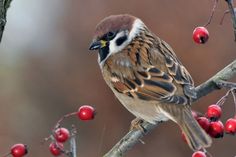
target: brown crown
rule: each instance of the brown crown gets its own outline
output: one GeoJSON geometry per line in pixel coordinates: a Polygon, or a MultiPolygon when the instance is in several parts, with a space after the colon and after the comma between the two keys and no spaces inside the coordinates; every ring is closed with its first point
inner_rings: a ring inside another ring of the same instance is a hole
{"type": "Polygon", "coordinates": [[[125,14],[121,14],[123,15],[112,15],[105,18],[100,22],[98,24],[96,27],[95,36],[96,40],[97,38],[101,38],[102,36],[110,31],[114,32],[117,31],[122,30],[126,30],[130,31],[134,22],[137,18],[131,15],[125,14]]]}

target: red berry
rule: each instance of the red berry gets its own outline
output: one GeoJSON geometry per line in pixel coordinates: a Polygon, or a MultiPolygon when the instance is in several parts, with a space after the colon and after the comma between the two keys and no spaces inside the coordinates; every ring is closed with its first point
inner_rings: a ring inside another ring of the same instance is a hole
{"type": "Polygon", "coordinates": [[[53,142],[49,145],[49,149],[52,155],[57,156],[61,155],[63,148],[64,150],[64,145],[61,143],[57,143],[53,142]]]}
{"type": "Polygon", "coordinates": [[[197,120],[200,126],[207,132],[208,132],[210,124],[209,120],[205,117],[198,117],[197,120]]]}
{"type": "Polygon", "coordinates": [[[219,138],[223,137],[224,133],[224,126],[222,122],[220,121],[212,121],[211,123],[210,121],[210,126],[208,132],[209,135],[214,138],[219,138]]]}
{"type": "Polygon", "coordinates": [[[211,105],[210,105],[207,110],[207,113],[206,114],[209,119],[213,121],[214,121],[218,120],[221,116],[222,111],[220,106],[215,104],[211,105]]]}
{"type": "Polygon", "coordinates": [[[236,132],[236,119],[235,118],[231,118],[227,120],[225,124],[225,132],[229,134],[235,134],[236,132]]]}
{"type": "Polygon", "coordinates": [[[21,157],[27,154],[27,146],[23,144],[16,144],[12,146],[11,149],[11,153],[13,157],[21,157]]]}
{"type": "Polygon", "coordinates": [[[193,39],[196,43],[201,44],[202,44],[206,43],[209,37],[209,34],[208,30],[204,27],[196,27],[193,32],[193,39]]]}
{"type": "Polygon", "coordinates": [[[196,151],[198,152],[194,152],[192,156],[193,157],[206,157],[206,154],[205,153],[201,151],[196,151]]]}
{"type": "Polygon", "coordinates": [[[58,128],[55,132],[54,136],[57,141],[57,142],[61,142],[62,143],[66,141],[67,141],[70,136],[70,131],[69,133],[68,129],[64,128],[58,128]]]}
{"type": "Polygon", "coordinates": [[[77,114],[78,117],[82,120],[92,120],[93,119],[95,114],[95,110],[92,106],[84,105],[85,106],[81,106],[78,111],[77,114]]]}

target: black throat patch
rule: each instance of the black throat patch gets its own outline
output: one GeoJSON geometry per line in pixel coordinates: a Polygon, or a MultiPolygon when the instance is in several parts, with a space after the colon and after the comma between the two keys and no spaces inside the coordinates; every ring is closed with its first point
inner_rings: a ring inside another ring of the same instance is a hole
{"type": "Polygon", "coordinates": [[[102,62],[105,58],[106,60],[107,55],[108,57],[109,51],[109,41],[106,46],[102,48],[99,49],[100,62],[102,62]]]}

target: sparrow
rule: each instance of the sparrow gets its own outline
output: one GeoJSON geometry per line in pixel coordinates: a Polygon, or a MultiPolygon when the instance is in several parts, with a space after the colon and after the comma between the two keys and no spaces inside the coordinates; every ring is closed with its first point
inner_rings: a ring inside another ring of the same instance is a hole
{"type": "Polygon", "coordinates": [[[184,133],[188,144],[191,149],[195,151],[209,147],[212,142],[210,138],[193,117],[190,106],[192,100],[197,97],[194,88],[194,83],[192,77],[177,57],[172,48],[163,40],[150,31],[146,25],[139,18],[126,14],[121,15],[112,15],[103,19],[96,27],[93,39],[89,49],[92,50],[98,50],[98,61],[104,80],[124,107],[130,112],[138,118],[153,124],[164,121],[171,120],[178,124],[184,133]]]}

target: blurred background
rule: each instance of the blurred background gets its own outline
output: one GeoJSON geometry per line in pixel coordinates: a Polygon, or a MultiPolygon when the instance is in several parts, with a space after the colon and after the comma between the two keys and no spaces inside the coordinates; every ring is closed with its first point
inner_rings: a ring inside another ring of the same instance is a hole
{"type": "MultiPolygon", "coordinates": [[[[78,157],[98,157],[107,152],[129,130],[130,122],[134,118],[118,101],[103,80],[97,61],[97,54],[89,52],[88,47],[91,41],[96,24],[106,16],[113,14],[129,13],[141,18],[151,30],[171,45],[180,59],[192,75],[197,85],[205,81],[229,63],[236,58],[236,50],[230,16],[226,16],[222,27],[218,24],[227,6],[224,1],[219,1],[212,23],[208,27],[210,34],[210,40],[204,45],[196,45],[192,39],[192,33],[194,28],[206,23],[213,6],[213,0],[180,0],[176,1],[164,0],[147,0],[143,1],[129,0],[112,1],[108,0],[49,0],[34,1],[30,0],[13,0],[8,13],[8,20],[0,48],[0,155],[9,151],[11,145],[19,142],[27,144],[30,148],[28,156],[41,157],[50,157],[47,143],[43,145],[39,142],[49,135],[51,129],[59,118],[65,114],[76,111],[82,105],[88,104],[94,106],[98,112],[94,121],[82,122],[75,118],[66,119],[64,126],[69,127],[74,123],[78,129],[78,157]]],[[[191,156],[192,152],[182,140],[180,128],[172,122],[167,122],[162,124],[143,139],[146,144],[138,144],[125,155],[131,157],[176,157],[191,156]]],[[[209,151],[216,157],[231,157],[236,155],[235,147],[236,143],[236,137],[227,135],[222,139],[216,139],[209,151]]],[[[226,91],[222,90],[211,94],[194,104],[193,108],[204,113],[208,105],[216,102],[226,91]]],[[[223,108],[223,122],[234,115],[234,106],[231,98],[223,108]]]]}

